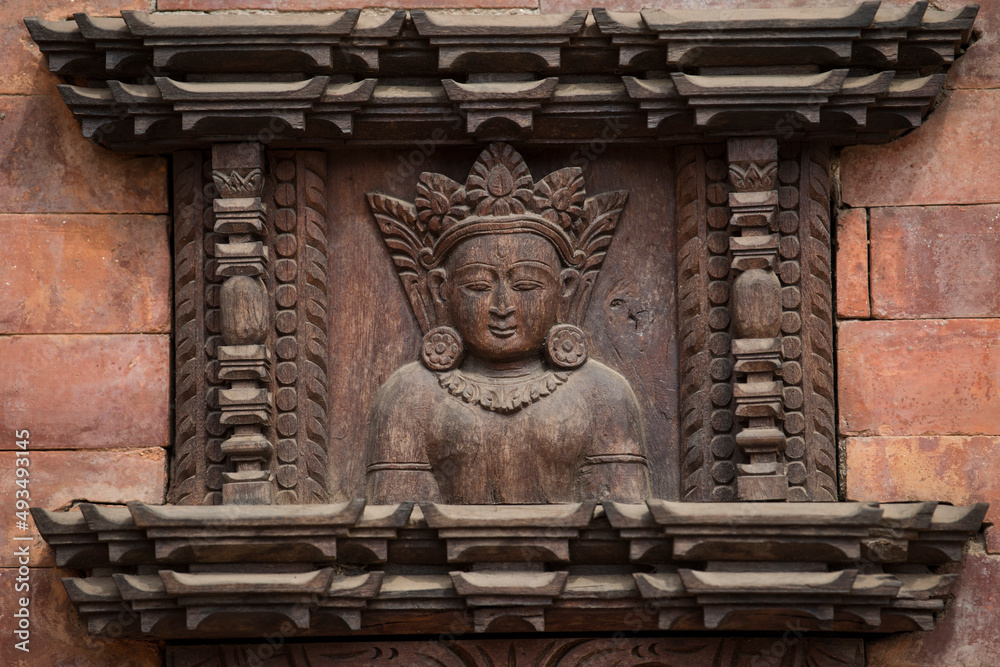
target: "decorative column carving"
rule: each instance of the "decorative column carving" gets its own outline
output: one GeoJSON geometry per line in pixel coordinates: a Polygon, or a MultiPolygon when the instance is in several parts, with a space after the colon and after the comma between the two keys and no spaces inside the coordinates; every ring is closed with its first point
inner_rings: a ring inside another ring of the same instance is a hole
{"type": "Polygon", "coordinates": [[[215,244],[216,275],[224,279],[219,298],[222,344],[218,349],[219,378],[230,386],[217,392],[222,424],[229,431],[221,447],[230,469],[224,473],[223,504],[270,504],[274,503],[273,474],[269,468],[274,449],[264,429],[272,420],[273,400],[269,387],[271,358],[269,343],[271,300],[263,277],[270,257],[266,245],[265,206],[260,199],[263,186],[262,151],[259,143],[214,144],[212,154],[212,176],[220,195],[213,202],[215,217],[214,231],[227,237],[226,242],[215,244]]]}
{"type": "Polygon", "coordinates": [[[779,245],[777,220],[778,192],[775,187],[778,166],[777,141],[773,139],[729,139],[727,146],[730,180],[735,190],[729,193],[731,235],[730,239],[731,267],[736,273],[732,291],[733,340],[731,350],[736,360],[734,370],[739,378],[734,386],[735,412],[743,427],[736,435],[736,442],[749,458],[749,462],[738,465],[737,493],[740,500],[785,500],[788,495],[788,481],[784,469],[782,453],[785,447],[785,434],[781,427],[784,411],[782,400],[783,384],[780,375],[782,364],[782,287],[775,270],[779,245]]]}

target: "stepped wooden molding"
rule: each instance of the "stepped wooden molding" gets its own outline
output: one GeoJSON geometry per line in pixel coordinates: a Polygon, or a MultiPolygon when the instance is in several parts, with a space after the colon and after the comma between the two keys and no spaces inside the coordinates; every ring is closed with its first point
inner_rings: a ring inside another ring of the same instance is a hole
{"type": "Polygon", "coordinates": [[[359,500],[335,505],[184,507],[129,503],[127,507],[83,504],[69,511],[32,510],[37,527],[55,551],[57,564],[91,573],[63,578],[68,593],[94,634],[117,633],[123,607],[138,621],[124,628],[126,635],[164,638],[261,636],[277,618],[292,625],[291,635],[337,635],[349,632],[476,633],[504,630],[567,631],[587,627],[610,631],[666,630],[784,631],[791,620],[802,630],[884,632],[932,628],[956,576],[946,565],[959,561],[965,540],[979,530],[988,505],[956,507],[934,503],[685,503],[651,500],[644,505],[611,502],[559,505],[449,506],[432,503],[373,506],[359,500]]]}
{"type": "MultiPolygon", "coordinates": [[[[32,510],[59,566],[83,572],[62,582],[93,635],[185,641],[167,646],[170,664],[263,664],[236,642],[282,633],[272,663],[323,661],[460,664],[580,664],[615,650],[624,665],[743,663],[756,638],[723,633],[881,633],[931,629],[944,609],[967,541],[981,529],[986,504],[838,502],[831,206],[831,146],[890,141],[924,122],[954,61],[970,43],[978,5],[943,12],[922,1],[909,6],[715,10],[578,11],[545,15],[366,10],[242,15],[123,11],[118,18],[77,14],[69,21],[24,19],[85,136],[114,151],[173,157],[174,436],[167,505],[78,503],[69,511],[32,510]],[[506,646],[482,633],[569,633],[506,646]],[[461,641],[418,648],[400,635],[463,635],[461,641]],[[368,639],[328,646],[315,639],[349,634],[368,639]],[[589,633],[627,633],[622,645],[589,633]]],[[[781,665],[861,665],[862,639],[799,636],[781,665]]]]}
{"type": "Polygon", "coordinates": [[[611,122],[616,142],[659,140],[678,144],[747,134],[842,144],[886,141],[920,124],[938,94],[949,66],[969,42],[978,6],[943,12],[922,1],[899,9],[865,1],[855,6],[822,9],[656,10],[628,13],[599,10],[543,15],[453,15],[428,9],[382,13],[362,11],[265,15],[200,15],[123,11],[120,17],[94,17],[77,13],[72,21],[24,20],[53,72],[68,80],[58,88],[88,137],[115,149],[144,153],[211,146],[212,142],[265,140],[274,147],[323,146],[326,142],[399,143],[447,130],[450,143],[486,138],[569,142],[600,134],[611,122]]]}

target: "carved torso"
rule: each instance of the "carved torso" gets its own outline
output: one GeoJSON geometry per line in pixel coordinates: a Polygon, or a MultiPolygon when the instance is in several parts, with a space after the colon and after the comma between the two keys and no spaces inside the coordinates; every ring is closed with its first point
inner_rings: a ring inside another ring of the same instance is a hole
{"type": "Polygon", "coordinates": [[[549,394],[513,412],[501,413],[452,394],[441,386],[439,375],[414,362],[397,370],[380,390],[370,427],[369,499],[374,502],[396,502],[404,499],[431,500],[460,504],[569,502],[589,498],[608,498],[636,502],[648,495],[638,402],[624,378],[599,362],[593,361],[563,376],[567,379],[549,394]]]}

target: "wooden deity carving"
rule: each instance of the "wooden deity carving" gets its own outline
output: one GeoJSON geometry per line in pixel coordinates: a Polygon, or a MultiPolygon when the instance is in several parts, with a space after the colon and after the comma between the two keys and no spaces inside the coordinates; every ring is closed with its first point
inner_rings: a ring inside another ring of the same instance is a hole
{"type": "Polygon", "coordinates": [[[581,328],[595,281],[627,198],[626,192],[607,192],[587,199],[581,168],[558,169],[536,183],[522,157],[510,145],[494,143],[480,154],[464,186],[438,173],[421,174],[414,204],[381,194],[369,194],[369,203],[424,335],[421,360],[399,368],[380,389],[372,409],[368,428],[366,495],[372,504],[416,500],[461,504],[554,503],[599,498],[638,502],[649,496],[649,476],[641,409],[625,377],[587,356],[587,338],[581,328]]]}

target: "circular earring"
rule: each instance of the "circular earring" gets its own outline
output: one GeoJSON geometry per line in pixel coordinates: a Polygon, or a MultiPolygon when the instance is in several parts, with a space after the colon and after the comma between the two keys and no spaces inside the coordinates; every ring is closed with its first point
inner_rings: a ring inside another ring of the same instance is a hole
{"type": "Polygon", "coordinates": [[[569,324],[561,323],[553,326],[548,332],[545,342],[545,349],[547,360],[554,366],[564,369],[574,369],[579,367],[587,361],[587,347],[584,333],[579,327],[569,324]]]}
{"type": "Polygon", "coordinates": [[[424,363],[428,368],[434,371],[444,371],[452,369],[459,364],[464,353],[464,344],[460,335],[454,328],[447,326],[439,326],[432,329],[425,334],[422,341],[421,356],[424,363]]]}

